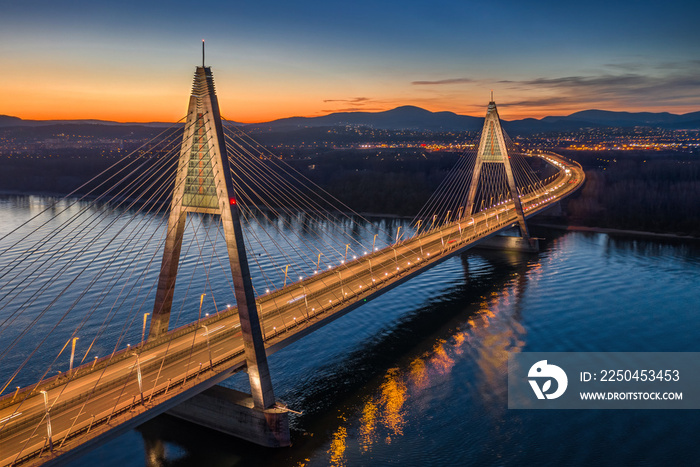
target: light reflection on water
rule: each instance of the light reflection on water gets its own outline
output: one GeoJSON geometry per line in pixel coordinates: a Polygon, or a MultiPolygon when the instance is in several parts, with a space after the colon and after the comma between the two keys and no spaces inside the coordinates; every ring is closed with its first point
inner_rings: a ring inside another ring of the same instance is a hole
{"type": "MultiPolygon", "coordinates": [[[[68,362],[60,348],[76,334],[80,338],[75,361],[80,363],[104,356],[142,340],[141,317],[152,310],[165,238],[167,218],[163,212],[149,212],[147,207],[117,208],[108,203],[94,204],[88,200],[59,199],[48,196],[0,196],[0,325],[0,387],[25,386],[67,370],[68,362]],[[14,231],[13,236],[2,236],[14,231]]],[[[381,249],[400,225],[406,231],[405,220],[397,219],[366,220],[346,217],[336,224],[322,217],[295,213],[275,215],[258,212],[258,216],[243,223],[250,262],[253,288],[258,296],[312,274],[317,265],[317,253],[323,253],[318,260],[322,269],[337,265],[344,257],[345,249],[337,247],[339,238],[358,241],[348,245],[348,258],[362,254],[374,243],[381,249]],[[289,265],[289,280],[284,276],[285,265],[289,265]]],[[[170,321],[170,329],[197,320],[200,311],[199,296],[205,293],[201,314],[217,313],[236,303],[221,225],[217,216],[189,215],[183,241],[170,321]]]]}
{"type": "MultiPolygon", "coordinates": [[[[700,351],[700,248],[692,244],[616,239],[601,234],[542,231],[534,234],[547,239],[544,250],[537,256],[494,252],[476,252],[446,262],[271,356],[270,364],[276,396],[304,415],[291,417],[293,447],[269,451],[164,415],[96,449],[73,464],[115,466],[148,464],[153,465],[416,465],[696,465],[700,449],[694,438],[700,430],[700,421],[694,411],[516,411],[507,409],[506,361],[509,353],[527,351],[700,351]]],[[[245,374],[224,382],[228,386],[246,388],[245,374]]]]}
{"type": "MultiPolygon", "coordinates": [[[[359,386],[349,402],[340,397],[327,410],[337,413],[321,416],[326,423],[310,424],[318,432],[327,433],[326,443],[312,449],[303,465],[437,465],[448,464],[499,465],[669,465],[695,465],[700,451],[693,437],[700,425],[693,411],[509,411],[507,407],[507,355],[513,351],[699,351],[700,281],[700,249],[694,245],[619,240],[600,234],[546,234],[555,237],[536,259],[495,253],[469,255],[465,278],[464,295],[455,281],[438,302],[428,300],[428,304],[436,313],[449,303],[459,310],[453,319],[446,319],[442,333],[424,329],[429,338],[400,354],[377,377],[359,386]],[[491,291],[468,286],[487,277],[495,286],[491,291]],[[492,267],[476,267],[485,257],[492,267]]],[[[460,273],[455,267],[434,272],[445,280],[460,273]]],[[[344,376],[350,378],[361,364],[350,365],[344,376]]],[[[420,322],[420,306],[410,313],[420,322]]]]}
{"type": "Polygon", "coordinates": [[[379,387],[364,399],[362,406],[356,408],[353,414],[342,416],[327,450],[330,466],[354,465],[345,456],[348,445],[357,444],[357,451],[364,456],[377,448],[400,443],[406,424],[420,420],[432,408],[422,401],[424,394],[440,390],[441,383],[452,378],[452,372],[459,361],[470,360],[475,364],[477,370],[472,381],[466,382],[468,389],[478,393],[483,403],[489,406],[492,414],[504,411],[507,403],[507,395],[504,390],[503,379],[507,372],[508,353],[519,352],[525,344],[525,329],[517,320],[520,299],[524,290],[528,275],[522,274],[498,291],[491,292],[487,298],[478,304],[478,311],[466,319],[465,327],[456,329],[449,337],[437,339],[431,349],[416,357],[402,367],[394,367],[387,370],[379,387]]]}

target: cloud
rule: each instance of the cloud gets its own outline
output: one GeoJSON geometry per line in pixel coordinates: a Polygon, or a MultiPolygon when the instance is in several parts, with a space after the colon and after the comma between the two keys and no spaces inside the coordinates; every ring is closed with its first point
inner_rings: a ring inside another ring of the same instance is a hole
{"type": "Polygon", "coordinates": [[[628,72],[636,71],[644,69],[646,65],[638,63],[613,63],[609,64],[602,65],[605,67],[628,72]]]}
{"type": "Polygon", "coordinates": [[[432,81],[428,81],[424,80],[420,81],[414,81],[410,83],[413,85],[443,85],[456,84],[471,83],[475,81],[469,78],[451,78],[447,79],[432,81]]]}
{"type": "Polygon", "coordinates": [[[700,60],[690,60],[686,61],[661,62],[654,67],[658,70],[670,70],[691,71],[697,72],[700,67],[700,60]]]}
{"type": "Polygon", "coordinates": [[[364,102],[372,100],[370,98],[364,97],[354,97],[356,98],[346,99],[327,99],[323,100],[324,103],[335,102],[342,102],[354,105],[363,105],[364,102]]]}
{"type": "Polygon", "coordinates": [[[347,108],[324,109],[319,112],[325,113],[348,112],[360,111],[364,112],[371,111],[384,111],[388,109],[377,107],[369,107],[365,108],[365,107],[360,108],[354,107],[349,107],[347,108]]]}
{"type": "Polygon", "coordinates": [[[615,87],[622,86],[638,85],[644,82],[647,77],[636,74],[626,74],[624,75],[578,76],[574,76],[555,78],[538,78],[530,80],[514,81],[506,80],[498,82],[505,84],[512,84],[523,87],[567,88],[615,87]]]}
{"type": "Polygon", "coordinates": [[[531,99],[512,102],[505,102],[497,104],[500,107],[526,107],[530,108],[539,107],[557,107],[580,104],[590,102],[590,99],[579,99],[567,97],[558,97],[555,96],[551,97],[547,97],[536,99],[531,99]]]}
{"type": "Polygon", "coordinates": [[[319,112],[328,113],[343,112],[366,111],[383,111],[388,109],[385,107],[377,107],[385,105],[384,103],[368,97],[353,97],[355,98],[343,99],[324,99],[322,103],[340,103],[350,105],[332,109],[323,109],[319,112]],[[366,107],[369,103],[370,107],[366,107]]]}
{"type": "MultiPolygon", "coordinates": [[[[589,71],[561,76],[551,75],[531,76],[521,79],[508,79],[504,76],[476,78],[459,77],[437,80],[412,81],[411,85],[427,86],[432,94],[425,103],[430,107],[445,108],[459,104],[461,112],[470,111],[479,113],[480,107],[465,101],[465,96],[472,99],[487,89],[495,89],[500,98],[498,106],[509,107],[511,112],[519,116],[524,113],[544,115],[554,112],[570,112],[594,108],[642,110],[656,108],[672,111],[693,111],[700,107],[700,60],[670,61],[672,60],[651,62],[642,57],[633,57],[627,61],[611,62],[603,65],[596,71],[589,71]],[[456,89],[463,89],[466,96],[453,94],[456,89]],[[464,84],[463,88],[448,86],[452,84],[464,84]]],[[[419,106],[414,97],[411,103],[419,106]]]]}
{"type": "Polygon", "coordinates": [[[586,76],[570,76],[551,78],[538,78],[526,80],[506,80],[498,82],[507,86],[525,97],[521,101],[502,103],[502,106],[544,107],[549,106],[580,106],[599,105],[603,103],[611,103],[618,107],[639,107],[663,105],[700,105],[700,74],[692,70],[696,65],[690,62],[661,70],[655,68],[648,73],[625,73],[615,74],[611,73],[586,76]],[[534,91],[538,96],[530,97],[534,91]]]}

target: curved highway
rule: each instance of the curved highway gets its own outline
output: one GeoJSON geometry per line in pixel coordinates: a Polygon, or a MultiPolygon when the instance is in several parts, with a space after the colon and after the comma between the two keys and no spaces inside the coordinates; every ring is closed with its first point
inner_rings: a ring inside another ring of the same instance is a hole
{"type": "MultiPolygon", "coordinates": [[[[133,348],[124,349],[110,356],[0,398],[0,466],[23,464],[30,465],[68,461],[84,451],[150,419],[223,380],[245,367],[241,334],[236,309],[232,308],[216,315],[174,330],[159,338],[133,348]]],[[[452,256],[460,253],[517,222],[514,206],[509,202],[438,227],[378,251],[372,252],[337,268],[310,277],[257,298],[268,355],[452,256]]],[[[580,165],[553,154],[538,155],[560,169],[544,189],[521,198],[525,216],[529,217],[549,207],[579,188],[586,177],[580,165]]]]}

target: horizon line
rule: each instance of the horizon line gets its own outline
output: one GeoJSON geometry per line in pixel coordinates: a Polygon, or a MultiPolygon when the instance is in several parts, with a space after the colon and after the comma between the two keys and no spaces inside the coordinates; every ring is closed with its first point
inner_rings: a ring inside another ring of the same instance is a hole
{"type": "MultiPolygon", "coordinates": [[[[286,119],[299,118],[311,119],[323,117],[335,114],[357,113],[376,114],[387,112],[401,108],[408,107],[424,110],[433,114],[438,113],[451,113],[457,116],[476,118],[484,118],[484,117],[458,113],[453,111],[432,111],[419,106],[407,104],[380,111],[369,111],[360,109],[339,111],[309,116],[297,115],[275,118],[271,120],[248,122],[229,120],[229,122],[246,125],[264,124],[286,119]]],[[[83,122],[90,121],[119,124],[149,124],[160,123],[177,124],[179,121],[153,120],[133,120],[125,121],[86,117],[70,118],[56,118],[40,119],[19,117],[14,115],[0,114],[0,117],[6,117],[29,122],[55,122],[78,121],[83,122]]],[[[510,120],[501,118],[504,121],[509,122],[529,119],[533,119],[539,121],[549,117],[567,117],[582,112],[593,111],[619,113],[634,114],[646,113],[655,114],[666,114],[676,116],[682,116],[700,112],[700,110],[683,113],[674,113],[667,111],[662,111],[656,112],[647,110],[643,111],[612,110],[593,108],[580,110],[567,114],[551,115],[547,115],[543,117],[523,117],[510,120]]],[[[507,103],[500,106],[507,106],[507,103]]]]}

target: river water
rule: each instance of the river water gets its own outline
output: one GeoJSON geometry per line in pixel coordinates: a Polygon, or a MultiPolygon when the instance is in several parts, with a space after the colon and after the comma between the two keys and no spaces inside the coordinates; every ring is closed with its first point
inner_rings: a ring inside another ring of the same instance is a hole
{"type": "MultiPolygon", "coordinates": [[[[700,416],[693,410],[508,410],[507,405],[507,359],[510,352],[539,351],[589,352],[593,351],[700,352],[700,248],[697,244],[615,238],[605,234],[534,230],[536,235],[545,238],[539,255],[476,251],[449,260],[269,357],[276,396],[302,415],[291,415],[293,447],[270,451],[164,415],[89,452],[73,464],[79,466],[174,465],[279,465],[283,466],[366,465],[696,465],[700,454],[700,416]]],[[[0,215],[4,230],[28,216],[28,197],[0,198],[0,215]]],[[[224,382],[228,386],[244,390],[248,381],[244,374],[224,382]]],[[[32,202],[47,203],[43,197],[32,202]]]]}

